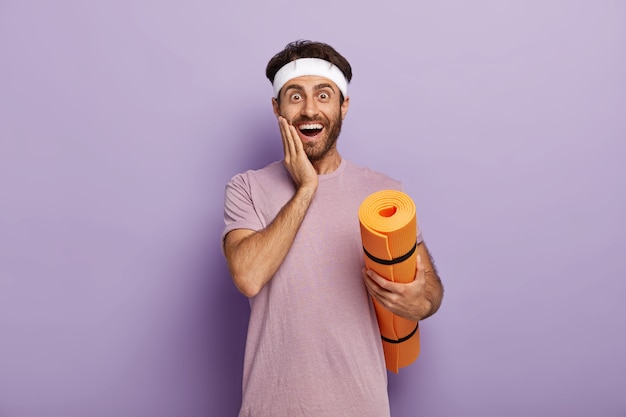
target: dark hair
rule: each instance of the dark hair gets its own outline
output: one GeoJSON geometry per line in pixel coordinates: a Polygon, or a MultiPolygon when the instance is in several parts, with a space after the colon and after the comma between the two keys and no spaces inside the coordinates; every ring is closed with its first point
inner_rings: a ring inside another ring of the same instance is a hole
{"type": "Polygon", "coordinates": [[[339,68],[349,83],[352,77],[352,70],[348,61],[332,47],[325,43],[307,40],[297,40],[286,45],[284,49],[272,57],[268,63],[266,69],[266,76],[272,84],[276,73],[286,64],[294,60],[301,58],[319,58],[330,62],[339,68]]]}

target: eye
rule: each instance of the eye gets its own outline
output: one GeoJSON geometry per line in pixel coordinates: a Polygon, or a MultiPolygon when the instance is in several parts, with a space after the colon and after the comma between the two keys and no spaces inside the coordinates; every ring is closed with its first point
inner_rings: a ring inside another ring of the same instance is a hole
{"type": "Polygon", "coordinates": [[[300,93],[295,93],[291,95],[290,98],[291,101],[297,101],[301,100],[302,97],[300,93]]]}
{"type": "Polygon", "coordinates": [[[318,97],[322,100],[326,101],[327,100],[331,97],[330,96],[327,92],[321,92],[318,97]]]}

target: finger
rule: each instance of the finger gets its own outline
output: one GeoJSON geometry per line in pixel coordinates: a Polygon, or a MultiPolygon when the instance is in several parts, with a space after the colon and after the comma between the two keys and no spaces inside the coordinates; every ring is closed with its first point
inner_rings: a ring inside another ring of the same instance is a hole
{"type": "Polygon", "coordinates": [[[295,157],[297,156],[299,150],[298,147],[299,144],[301,148],[301,143],[298,136],[294,126],[286,122],[287,136],[288,137],[289,149],[292,155],[295,157]]]}
{"type": "Polygon", "coordinates": [[[367,277],[365,281],[366,288],[369,294],[375,299],[381,303],[381,304],[386,303],[384,295],[384,293],[381,289],[377,284],[367,277]]]}
{"type": "Polygon", "coordinates": [[[363,280],[366,286],[366,288],[370,294],[371,295],[376,297],[376,292],[377,290],[375,282],[374,283],[368,273],[367,269],[363,268],[362,271],[363,280]]]}
{"type": "Polygon", "coordinates": [[[388,288],[391,282],[380,276],[372,270],[366,270],[366,274],[371,284],[376,290],[378,292],[382,294],[390,291],[388,288]]]}
{"type": "Polygon", "coordinates": [[[383,290],[378,286],[370,281],[368,285],[368,292],[373,299],[377,301],[381,305],[386,308],[389,309],[393,307],[393,302],[391,298],[391,294],[383,290]]]}
{"type": "Polygon", "coordinates": [[[417,276],[415,276],[421,278],[425,276],[425,266],[423,262],[420,254],[418,254],[417,257],[417,266],[416,264],[417,272],[416,271],[417,276]]]}
{"type": "Polygon", "coordinates": [[[294,156],[295,158],[296,150],[291,130],[291,126],[284,117],[281,117],[281,133],[283,137],[285,150],[285,157],[294,156]]]}
{"type": "Polygon", "coordinates": [[[296,153],[299,153],[303,151],[303,145],[299,137],[298,133],[296,129],[293,125],[289,125],[289,130],[291,134],[296,153]]]}
{"type": "Polygon", "coordinates": [[[286,134],[284,124],[284,119],[282,116],[278,116],[278,123],[281,135],[281,139],[283,147],[284,155],[287,156],[288,152],[288,143],[286,138],[286,134]]]}

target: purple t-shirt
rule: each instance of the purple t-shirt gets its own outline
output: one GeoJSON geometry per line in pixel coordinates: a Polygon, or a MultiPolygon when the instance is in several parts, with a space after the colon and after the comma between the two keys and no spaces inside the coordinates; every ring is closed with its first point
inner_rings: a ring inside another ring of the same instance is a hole
{"type": "MultiPolygon", "coordinates": [[[[384,189],[402,190],[399,182],[367,168],[359,167],[344,159],[338,169],[327,175],[320,175],[318,189],[292,246],[284,261],[275,275],[250,302],[251,307],[244,362],[243,395],[239,417],[297,417],[301,416],[330,417],[389,417],[387,376],[379,330],[374,310],[362,279],[361,270],[364,264],[358,217],[359,206],[369,194],[384,189]]],[[[231,230],[243,228],[258,231],[266,227],[295,192],[294,182],[281,162],[275,162],[259,170],[253,170],[234,176],[226,187],[224,236],[231,230]]]]}

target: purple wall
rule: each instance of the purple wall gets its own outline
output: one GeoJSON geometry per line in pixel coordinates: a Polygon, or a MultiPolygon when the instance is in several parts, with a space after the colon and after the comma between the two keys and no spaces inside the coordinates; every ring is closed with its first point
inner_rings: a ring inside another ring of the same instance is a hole
{"type": "Polygon", "coordinates": [[[248,305],[232,284],[219,248],[224,183],[235,173],[280,158],[281,147],[264,70],[267,60],[291,39],[310,38],[332,43],[351,60],[354,68],[350,110],[339,144],[344,156],[399,178],[416,201],[420,223],[447,289],[442,311],[422,324],[423,353],[416,364],[389,378],[394,417],[425,416],[624,416],[626,378],[625,227],[621,217],[626,210],[626,3],[618,1],[557,1],[391,2],[367,7],[363,2],[208,2],[96,1],[31,2],[4,0],[0,10],[0,417],[229,416],[237,414],[248,305]]]}

